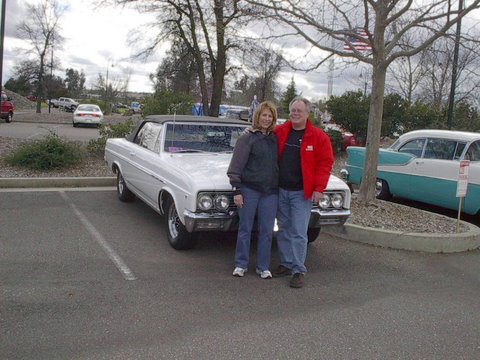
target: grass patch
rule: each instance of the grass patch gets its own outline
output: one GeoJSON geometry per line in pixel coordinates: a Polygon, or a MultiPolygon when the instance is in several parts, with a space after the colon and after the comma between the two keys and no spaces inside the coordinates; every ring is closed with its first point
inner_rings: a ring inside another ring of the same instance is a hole
{"type": "Polygon", "coordinates": [[[5,158],[6,163],[13,166],[25,167],[34,170],[41,170],[45,171],[73,166],[82,162],[85,156],[85,152],[79,144],[61,139],[56,133],[51,132],[40,140],[35,140],[21,145],[5,158]]]}

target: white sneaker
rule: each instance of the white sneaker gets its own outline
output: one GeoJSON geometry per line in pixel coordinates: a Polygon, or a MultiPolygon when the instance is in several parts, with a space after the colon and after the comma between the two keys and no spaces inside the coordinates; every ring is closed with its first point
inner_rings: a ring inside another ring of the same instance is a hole
{"type": "Polygon", "coordinates": [[[270,271],[268,270],[260,271],[262,270],[256,269],[256,273],[263,279],[271,279],[272,277],[272,275],[270,271]]]}
{"type": "Polygon", "coordinates": [[[243,268],[237,267],[236,267],[233,272],[233,276],[239,277],[243,277],[244,275],[247,271],[248,270],[243,268]]]}

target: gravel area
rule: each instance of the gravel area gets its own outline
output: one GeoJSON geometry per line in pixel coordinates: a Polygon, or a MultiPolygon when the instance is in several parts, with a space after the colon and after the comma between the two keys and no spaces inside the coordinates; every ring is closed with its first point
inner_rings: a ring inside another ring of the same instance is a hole
{"type": "MultiPolygon", "coordinates": [[[[361,206],[356,200],[356,194],[353,194],[351,208],[352,214],[348,221],[349,223],[369,227],[407,232],[426,233],[456,233],[456,220],[430,212],[391,202],[377,200],[368,206],[361,206]]],[[[106,167],[102,157],[89,157],[80,165],[71,168],[46,172],[29,170],[8,166],[4,161],[4,156],[26,140],[4,137],[0,137],[0,178],[23,177],[96,177],[113,176],[112,172],[106,167]]],[[[67,115],[57,111],[50,114],[33,114],[29,115],[21,114],[16,118],[21,121],[28,121],[29,116],[35,118],[36,122],[49,121],[70,121],[71,114],[67,115]]],[[[340,155],[336,157],[333,173],[338,175],[345,162],[345,155],[340,155]]],[[[465,232],[469,228],[461,223],[460,232],[465,232]]],[[[113,117],[108,121],[121,121],[118,117],[113,117]]]]}

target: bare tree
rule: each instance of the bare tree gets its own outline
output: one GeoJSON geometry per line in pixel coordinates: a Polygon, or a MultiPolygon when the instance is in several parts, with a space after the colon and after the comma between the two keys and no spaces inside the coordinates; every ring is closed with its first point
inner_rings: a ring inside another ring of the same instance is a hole
{"type": "MultiPolygon", "coordinates": [[[[398,91],[410,103],[415,100],[420,100],[433,104],[437,110],[445,109],[448,99],[450,89],[452,73],[453,54],[452,50],[454,40],[449,38],[443,38],[438,40],[430,47],[423,50],[415,56],[397,59],[392,65],[388,73],[392,80],[387,87],[393,91],[398,91]]],[[[466,39],[460,45],[460,52],[457,67],[456,93],[455,104],[466,101],[474,103],[477,92],[480,87],[480,62],[476,45],[466,39]]]]}
{"type": "MultiPolygon", "coordinates": [[[[383,102],[387,70],[391,63],[399,58],[413,56],[429,46],[439,38],[445,36],[458,21],[473,10],[480,7],[480,0],[470,0],[462,11],[455,10],[451,0],[435,0],[424,2],[409,0],[404,1],[392,0],[329,0],[325,1],[307,0],[302,1],[292,0],[278,1],[256,0],[245,0],[261,11],[270,13],[271,19],[275,19],[290,29],[290,34],[286,33],[282,35],[292,35],[305,41],[310,47],[325,51],[326,57],[331,53],[344,58],[351,58],[372,66],[372,88],[367,135],[365,169],[360,191],[359,200],[367,203],[375,199],[375,187],[383,108],[383,102]],[[367,31],[367,38],[365,39],[359,29],[367,31]],[[355,43],[364,44],[362,51],[355,43]]],[[[317,59],[317,64],[322,63],[325,59],[317,59]]],[[[278,32],[274,36],[279,37],[278,32]]]]}
{"type": "Polygon", "coordinates": [[[55,0],[43,0],[37,4],[28,4],[27,9],[28,17],[18,25],[18,32],[20,37],[26,40],[30,43],[30,47],[29,52],[33,54],[38,67],[38,71],[36,75],[36,82],[37,86],[36,93],[37,101],[36,112],[41,113],[41,101],[45,96],[45,84],[44,79],[48,61],[47,56],[51,55],[52,59],[51,62],[53,67],[53,57],[54,49],[61,45],[63,38],[59,33],[61,29],[59,22],[62,15],[65,9],[55,0]]]}
{"type": "MultiPolygon", "coordinates": [[[[421,83],[420,92],[421,98],[434,103],[438,108],[445,107],[448,102],[450,87],[452,76],[452,66],[454,54],[451,50],[454,44],[452,39],[445,38],[439,40],[429,48],[424,50],[426,60],[423,65],[426,76],[421,83]]],[[[478,95],[478,91],[480,88],[480,63],[478,50],[476,45],[466,39],[460,44],[459,58],[457,66],[456,79],[456,91],[455,104],[466,101],[473,102],[478,95]]]]}
{"type": "MultiPolygon", "coordinates": [[[[188,49],[189,54],[195,61],[201,95],[201,99],[204,109],[208,109],[208,115],[217,117],[222,97],[224,84],[224,77],[228,70],[227,54],[238,45],[234,34],[243,25],[242,21],[248,21],[249,17],[241,12],[239,6],[240,0],[105,0],[100,2],[106,4],[111,3],[136,6],[139,12],[156,13],[156,23],[153,24],[156,34],[149,44],[137,56],[148,56],[154,52],[158,46],[168,40],[181,39],[188,49]]],[[[140,36],[144,41],[145,33],[144,32],[140,36]]]]}
{"type": "Polygon", "coordinates": [[[418,92],[421,85],[427,75],[427,70],[424,65],[426,62],[424,52],[415,56],[401,58],[394,62],[387,73],[393,81],[386,84],[386,88],[393,92],[397,92],[406,99],[409,104],[413,102],[416,94],[418,98],[418,92]]]}

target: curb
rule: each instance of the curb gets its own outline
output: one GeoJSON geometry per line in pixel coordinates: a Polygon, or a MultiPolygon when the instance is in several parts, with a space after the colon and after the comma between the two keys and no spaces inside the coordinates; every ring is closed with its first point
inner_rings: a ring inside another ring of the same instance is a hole
{"type": "Polygon", "coordinates": [[[455,234],[417,233],[412,233],[364,227],[357,225],[347,223],[342,226],[333,226],[323,232],[347,240],[383,247],[395,249],[433,253],[452,253],[473,250],[480,248],[480,228],[465,221],[460,221],[470,229],[466,232],[455,234]]]}
{"type": "Polygon", "coordinates": [[[116,177],[67,177],[35,178],[31,178],[0,178],[0,188],[47,188],[66,187],[64,188],[73,187],[105,187],[116,186],[116,177]]]}

